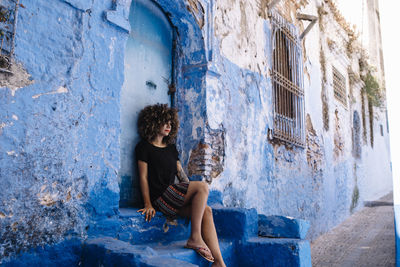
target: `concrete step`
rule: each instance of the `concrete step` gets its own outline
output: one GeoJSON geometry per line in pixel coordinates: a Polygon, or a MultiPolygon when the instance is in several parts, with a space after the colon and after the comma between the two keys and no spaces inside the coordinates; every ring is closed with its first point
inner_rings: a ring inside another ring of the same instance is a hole
{"type": "Polygon", "coordinates": [[[189,220],[182,218],[178,218],[175,225],[168,224],[166,219],[161,212],[157,212],[154,218],[150,222],[146,222],[144,216],[135,209],[123,208],[125,209],[120,209],[120,214],[119,218],[120,222],[120,226],[117,238],[121,240],[129,242],[132,244],[157,243],[165,244],[171,242],[188,238],[190,233],[190,225],[189,220]]]}
{"type": "MultiPolygon", "coordinates": [[[[107,237],[95,238],[87,241],[84,247],[83,257],[85,266],[192,266],[207,267],[211,265],[193,250],[184,248],[185,243],[190,234],[190,223],[185,219],[179,218],[176,225],[166,225],[166,219],[159,211],[150,222],[146,222],[143,215],[137,212],[137,209],[121,209],[117,222],[111,220],[98,225],[103,227],[103,233],[115,233],[107,237]]],[[[308,223],[301,220],[280,216],[270,216],[258,215],[255,209],[229,208],[218,206],[213,206],[213,216],[220,242],[221,252],[228,266],[311,266],[311,255],[309,242],[304,240],[308,227],[308,223]],[[280,237],[276,238],[261,237],[258,235],[280,237]]]]}
{"type": "MultiPolygon", "coordinates": [[[[79,239],[47,248],[26,255],[21,263],[32,262],[41,262],[40,266],[48,265],[45,262],[55,262],[54,257],[61,263],[67,262],[74,262],[83,266],[120,266],[167,267],[171,266],[188,267],[208,267],[212,265],[191,249],[184,248],[185,243],[190,234],[190,224],[186,219],[178,218],[176,225],[167,225],[165,217],[158,211],[151,222],[146,222],[143,215],[137,212],[137,209],[126,209],[120,209],[119,214],[93,223],[88,230],[89,239],[85,241],[79,239]]],[[[309,241],[303,239],[307,232],[309,226],[308,222],[287,217],[258,215],[255,209],[230,208],[214,205],[213,210],[213,216],[220,243],[221,252],[226,263],[229,267],[256,266],[311,266],[311,254],[309,241]],[[272,236],[281,238],[268,238],[272,236]]],[[[11,262],[6,266],[21,266],[18,261],[11,262]]]]}
{"type": "MultiPolygon", "coordinates": [[[[161,257],[169,258],[173,258],[194,264],[195,264],[201,267],[207,267],[212,265],[204,259],[199,255],[192,249],[183,248],[186,243],[186,239],[182,241],[178,241],[166,245],[156,246],[152,247],[157,253],[161,257]]],[[[220,249],[227,266],[234,266],[235,260],[236,262],[235,255],[235,248],[236,244],[232,241],[219,241],[220,249]]]]}
{"type": "MultiPolygon", "coordinates": [[[[212,265],[191,249],[184,248],[186,240],[174,242],[165,245],[157,244],[133,245],[127,242],[108,237],[103,237],[92,239],[85,242],[82,260],[83,258],[82,266],[155,266],[159,267],[164,266],[174,266],[193,267],[191,266],[207,267],[212,265]]],[[[233,266],[235,261],[234,256],[234,244],[231,240],[224,242],[220,242],[221,253],[229,266],[233,266]]]]}
{"type": "Polygon", "coordinates": [[[190,232],[190,224],[188,220],[182,218],[178,218],[175,225],[166,224],[167,221],[161,212],[156,212],[155,216],[150,222],[146,222],[143,214],[137,212],[138,209],[132,208],[120,208],[118,216],[113,217],[98,221],[92,224],[88,230],[88,237],[93,238],[100,236],[108,236],[135,244],[156,243],[166,243],[184,239],[188,237],[190,232]]]}
{"type": "Polygon", "coordinates": [[[258,217],[257,213],[255,209],[236,208],[220,207],[213,207],[213,217],[217,232],[219,238],[224,239],[241,240],[245,240],[249,238],[257,236],[258,232],[258,217]]]}
{"type": "Polygon", "coordinates": [[[147,245],[133,245],[129,243],[109,237],[101,237],[95,239],[87,240],[83,248],[82,255],[82,266],[102,266],[106,267],[111,266],[125,267],[132,266],[155,267],[168,267],[173,266],[192,267],[199,266],[194,264],[171,257],[160,257],[156,251],[147,245]]]}
{"type": "Polygon", "coordinates": [[[167,259],[164,257],[155,257],[151,258],[147,258],[142,260],[139,266],[144,267],[170,267],[174,266],[193,267],[198,267],[199,265],[192,264],[187,262],[185,262],[171,258],[167,259]]]}
{"type": "MultiPolygon", "coordinates": [[[[195,266],[204,267],[208,267],[212,264],[200,257],[194,250],[184,248],[185,240],[163,245],[159,244],[133,245],[129,243],[108,237],[103,237],[86,241],[83,251],[82,262],[82,266],[155,266],[159,267],[168,266],[176,266],[191,267],[195,266]]],[[[262,238],[256,237],[252,237],[245,242],[225,241],[220,241],[221,252],[227,265],[233,267],[250,266],[295,266],[304,267],[311,266],[311,261],[310,246],[308,241],[295,239],[262,238]]]]}
{"type": "Polygon", "coordinates": [[[253,237],[238,246],[236,251],[237,257],[236,266],[269,266],[273,267],[284,266],[292,266],[307,267],[311,266],[311,253],[309,241],[305,240],[284,238],[275,238],[253,237]]]}
{"type": "MultiPolygon", "coordinates": [[[[92,226],[89,232],[89,236],[94,237],[99,235],[112,237],[135,244],[154,243],[159,243],[166,244],[170,242],[187,239],[190,233],[190,224],[189,220],[182,218],[178,218],[175,225],[168,224],[166,218],[158,211],[156,215],[150,222],[146,222],[144,216],[134,208],[121,208],[118,218],[108,218],[92,226]]],[[[213,207],[213,216],[219,238],[221,239],[244,240],[251,237],[257,236],[258,228],[258,219],[256,209],[232,208],[221,207],[213,207]]]]}

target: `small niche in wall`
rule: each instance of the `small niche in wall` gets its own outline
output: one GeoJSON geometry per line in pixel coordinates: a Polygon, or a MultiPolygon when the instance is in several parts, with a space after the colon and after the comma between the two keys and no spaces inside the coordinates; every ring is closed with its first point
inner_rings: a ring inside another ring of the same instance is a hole
{"type": "Polygon", "coordinates": [[[353,155],[357,158],[361,158],[361,124],[360,117],[357,111],[354,111],[353,116],[353,130],[352,135],[353,135],[352,139],[353,145],[353,155]]]}
{"type": "Polygon", "coordinates": [[[5,73],[11,73],[12,58],[14,53],[14,40],[16,31],[17,19],[17,13],[19,5],[19,0],[2,0],[0,3],[0,72],[5,73]]]}

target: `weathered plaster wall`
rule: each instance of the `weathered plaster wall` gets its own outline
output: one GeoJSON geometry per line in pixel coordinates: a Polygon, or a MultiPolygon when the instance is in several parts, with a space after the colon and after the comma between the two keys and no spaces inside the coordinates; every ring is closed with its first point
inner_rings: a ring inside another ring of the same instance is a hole
{"type": "MultiPolygon", "coordinates": [[[[260,213],[271,214],[281,214],[310,219],[317,226],[316,219],[323,216],[322,212],[326,211],[321,195],[322,187],[323,150],[320,143],[322,139],[313,131],[308,135],[309,149],[292,148],[288,149],[283,145],[274,144],[268,140],[268,129],[272,127],[272,93],[268,70],[271,63],[270,25],[268,20],[258,14],[264,14],[267,10],[260,10],[259,6],[241,1],[228,2],[217,2],[215,9],[215,32],[217,41],[216,50],[221,50],[220,57],[216,57],[215,64],[221,75],[218,80],[210,79],[208,84],[207,105],[207,114],[212,128],[222,124],[225,131],[226,140],[225,151],[225,167],[220,176],[213,180],[212,187],[223,192],[224,205],[232,206],[256,207],[260,213]]],[[[295,12],[292,5],[292,12],[286,12],[288,19],[295,12]]]]}
{"type": "MultiPolygon", "coordinates": [[[[388,158],[387,133],[379,139],[382,144],[372,147],[367,143],[360,144],[361,156],[354,156],[352,136],[353,132],[353,111],[361,112],[361,83],[350,85],[348,69],[354,65],[352,72],[358,72],[358,56],[351,54],[349,58],[347,45],[349,41],[348,32],[337,19],[338,14],[333,10],[331,5],[322,1],[281,1],[276,7],[287,20],[295,24],[301,32],[309,23],[297,21],[294,15],[298,12],[323,17],[308,34],[303,42],[305,85],[306,148],[287,147],[270,141],[268,137],[268,129],[272,127],[272,88],[268,72],[271,61],[271,30],[265,7],[254,2],[242,1],[219,1],[215,4],[214,27],[215,31],[214,66],[220,76],[207,79],[207,118],[211,128],[223,128],[225,132],[225,151],[223,172],[213,180],[212,187],[223,192],[224,205],[232,206],[255,207],[260,213],[271,214],[280,214],[303,218],[311,221],[310,239],[328,230],[342,221],[351,213],[360,208],[364,200],[380,197],[391,190],[390,158],[388,158]],[[332,70],[333,65],[346,77],[347,105],[344,105],[334,97],[332,70]],[[385,174],[379,177],[374,173],[380,169],[385,174]]],[[[375,126],[383,122],[381,118],[376,118],[375,126]]]]}
{"type": "Polygon", "coordinates": [[[21,64],[30,77],[30,85],[24,87],[11,85],[0,88],[0,119],[1,123],[0,136],[0,185],[3,189],[0,193],[0,258],[33,246],[56,242],[68,234],[84,235],[90,226],[90,221],[103,216],[109,216],[116,213],[118,206],[118,186],[116,178],[119,161],[119,146],[118,142],[119,128],[119,91],[123,81],[123,42],[115,42],[126,38],[122,31],[103,21],[103,11],[111,8],[111,2],[102,1],[87,3],[84,9],[70,1],[54,1],[51,5],[46,1],[21,1],[15,51],[15,60],[21,64]]]}
{"type": "MultiPolygon", "coordinates": [[[[15,56],[16,65],[15,74],[2,81],[0,91],[0,186],[7,189],[0,192],[0,259],[35,246],[55,243],[70,235],[86,238],[86,234],[95,234],[101,224],[118,214],[119,191],[118,180],[119,160],[120,108],[119,97],[124,78],[124,50],[130,27],[127,21],[131,0],[108,1],[59,0],[50,5],[45,1],[20,0],[19,18],[17,28],[15,56]]],[[[204,12],[201,8],[197,9],[183,1],[174,2],[159,0],[159,4],[170,18],[177,34],[175,85],[177,90],[176,102],[183,125],[178,142],[182,151],[190,151],[204,138],[205,120],[205,81],[206,59],[203,33],[200,19],[204,12]]],[[[182,159],[186,165],[189,158],[187,152],[182,152],[182,159]]]]}

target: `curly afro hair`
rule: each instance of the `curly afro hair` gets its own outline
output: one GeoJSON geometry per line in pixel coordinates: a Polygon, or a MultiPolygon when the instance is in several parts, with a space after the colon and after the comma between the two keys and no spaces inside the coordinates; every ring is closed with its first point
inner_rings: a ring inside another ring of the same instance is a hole
{"type": "Polygon", "coordinates": [[[152,142],[156,137],[160,130],[162,126],[170,121],[171,123],[171,131],[168,136],[164,137],[163,142],[167,144],[174,143],[178,130],[179,126],[179,122],[176,108],[171,108],[166,104],[161,104],[156,104],[147,106],[140,111],[138,121],[138,132],[142,139],[152,142]]]}

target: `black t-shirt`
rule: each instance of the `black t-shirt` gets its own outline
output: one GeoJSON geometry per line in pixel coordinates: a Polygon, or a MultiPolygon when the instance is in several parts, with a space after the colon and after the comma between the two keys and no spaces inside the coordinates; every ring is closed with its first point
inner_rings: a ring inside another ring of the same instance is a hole
{"type": "Polygon", "coordinates": [[[151,202],[157,199],[166,189],[170,185],[174,183],[175,176],[177,173],[177,162],[179,159],[179,155],[175,145],[171,144],[164,148],[157,147],[146,141],[142,140],[136,145],[135,152],[137,161],[140,160],[146,162],[148,166],[148,181],[150,194],[150,198],[151,202]]]}

